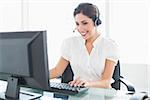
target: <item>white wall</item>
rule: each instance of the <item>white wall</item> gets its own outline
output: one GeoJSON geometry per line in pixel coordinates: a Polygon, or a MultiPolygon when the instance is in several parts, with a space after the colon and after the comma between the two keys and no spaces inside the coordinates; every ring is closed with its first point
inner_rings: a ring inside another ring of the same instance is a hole
{"type": "Polygon", "coordinates": [[[132,83],[133,83],[134,86],[137,91],[148,91],[149,84],[148,82],[149,78],[149,74],[148,76],[150,70],[148,70],[148,65],[144,64],[131,64],[121,63],[121,75],[126,79],[132,83]]]}
{"type": "Polygon", "coordinates": [[[150,93],[150,64],[148,67],[148,90],[150,93]]]}
{"type": "MultiPolygon", "coordinates": [[[[148,22],[148,27],[150,27],[150,8],[149,3],[150,5],[150,0],[147,0],[147,4],[148,12],[148,19],[149,17],[148,22]]],[[[148,55],[148,59],[150,59],[150,34],[148,34],[149,41],[148,42],[148,48],[149,46],[148,52],[149,50],[148,55]]],[[[149,68],[148,75],[149,83],[148,81],[149,86],[148,87],[150,92],[150,62],[147,64],[149,64],[149,68]]],[[[150,28],[148,28],[148,33],[150,33],[150,28]]]]}
{"type": "Polygon", "coordinates": [[[127,63],[135,63],[144,64],[148,64],[148,21],[148,13],[145,0],[111,0],[110,9],[110,37],[112,37],[119,44],[120,52],[120,58],[122,62],[127,63]]]}
{"type": "Polygon", "coordinates": [[[13,31],[20,30],[22,29],[22,4],[21,0],[0,0],[0,31],[10,31],[15,30],[13,31]]]}
{"type": "Polygon", "coordinates": [[[148,77],[149,70],[148,63],[149,65],[148,48],[149,43],[148,40],[148,17],[148,4],[146,0],[111,0],[110,3],[110,27],[109,36],[114,39],[118,43],[120,50],[120,59],[122,63],[121,70],[122,74],[133,83],[138,90],[147,90],[148,92],[148,87],[150,87],[148,83],[149,78],[148,77]]]}

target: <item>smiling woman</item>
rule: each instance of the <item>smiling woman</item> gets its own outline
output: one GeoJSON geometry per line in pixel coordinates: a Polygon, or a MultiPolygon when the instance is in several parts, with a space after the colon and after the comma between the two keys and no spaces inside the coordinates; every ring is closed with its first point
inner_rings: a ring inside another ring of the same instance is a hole
{"type": "Polygon", "coordinates": [[[100,21],[99,14],[100,16],[98,8],[94,5],[87,3],[82,3],[78,6],[79,7],[75,9],[74,14],[76,25],[77,27],[76,28],[80,34],[81,34],[84,39],[87,39],[88,35],[92,35],[92,33],[98,33],[96,32],[97,30],[97,26],[101,24],[101,19],[100,21]],[[87,6],[84,6],[85,5],[87,6]]]}
{"type": "Polygon", "coordinates": [[[106,88],[110,88],[111,86],[112,75],[114,70],[114,68],[118,60],[118,47],[115,42],[110,39],[105,38],[101,35],[103,34],[99,32],[98,33],[97,26],[101,24],[101,21],[99,17],[99,11],[96,5],[94,5],[90,3],[80,3],[75,9],[73,14],[74,16],[77,31],[80,33],[80,36],[75,36],[68,38],[63,42],[61,51],[61,55],[60,59],[57,64],[54,68],[50,70],[50,79],[55,78],[62,74],[66,68],[69,63],[71,64],[73,70],[74,76],[74,80],[68,83],[72,86],[78,86],[93,87],[106,88]]]}

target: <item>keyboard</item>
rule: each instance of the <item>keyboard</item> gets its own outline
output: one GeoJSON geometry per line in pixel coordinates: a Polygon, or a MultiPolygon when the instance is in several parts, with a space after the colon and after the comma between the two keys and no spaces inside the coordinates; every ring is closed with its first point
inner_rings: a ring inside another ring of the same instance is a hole
{"type": "Polygon", "coordinates": [[[70,84],[64,83],[60,83],[50,82],[50,89],[53,93],[54,92],[66,95],[74,95],[83,93],[87,91],[89,89],[86,87],[75,87],[68,85],[70,84]]]}

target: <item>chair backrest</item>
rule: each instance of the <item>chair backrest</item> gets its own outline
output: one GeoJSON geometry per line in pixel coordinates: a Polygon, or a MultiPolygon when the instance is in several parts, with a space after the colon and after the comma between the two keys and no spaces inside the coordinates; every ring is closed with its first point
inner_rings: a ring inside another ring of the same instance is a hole
{"type": "MultiPolygon", "coordinates": [[[[112,87],[117,90],[120,90],[120,80],[119,82],[120,76],[120,63],[118,60],[117,66],[116,64],[114,71],[112,79],[113,78],[114,79],[114,83],[111,84],[112,87]]],[[[61,83],[62,82],[63,83],[67,83],[73,80],[73,77],[74,75],[70,64],[70,62],[62,75],[61,83]]]]}
{"type": "Polygon", "coordinates": [[[73,76],[74,76],[70,63],[67,65],[67,67],[62,75],[61,79],[62,77],[61,82],[63,83],[67,83],[73,80],[73,76]]]}
{"type": "Polygon", "coordinates": [[[120,76],[121,78],[120,73],[120,62],[118,61],[116,66],[115,67],[114,72],[112,78],[114,79],[114,83],[111,84],[112,88],[115,88],[116,90],[120,90],[120,76]]]}

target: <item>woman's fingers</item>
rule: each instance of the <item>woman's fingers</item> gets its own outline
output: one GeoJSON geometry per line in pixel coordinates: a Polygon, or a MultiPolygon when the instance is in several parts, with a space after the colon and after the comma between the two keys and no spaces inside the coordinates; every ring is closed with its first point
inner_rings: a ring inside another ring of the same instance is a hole
{"type": "Polygon", "coordinates": [[[75,87],[79,85],[82,81],[79,77],[74,84],[75,87]]]}
{"type": "Polygon", "coordinates": [[[81,82],[76,86],[80,86],[78,87],[83,86],[84,86],[85,82],[86,81],[81,80],[83,81],[79,81],[81,82]]]}
{"type": "Polygon", "coordinates": [[[82,80],[79,76],[78,78],[68,83],[72,86],[76,86],[74,87],[79,86],[80,87],[81,86],[85,86],[83,85],[89,83],[85,80],[82,80]]]}
{"type": "Polygon", "coordinates": [[[71,87],[72,86],[75,84],[75,80],[74,81],[70,81],[69,83],[71,87]]]}
{"type": "Polygon", "coordinates": [[[78,77],[78,78],[68,83],[72,86],[74,86],[79,79],[80,81],[80,77],[78,77]]]}

